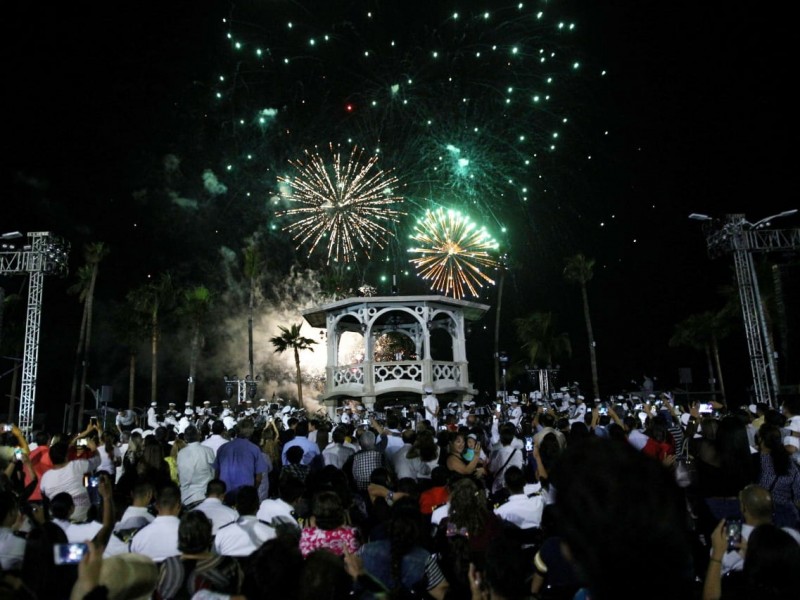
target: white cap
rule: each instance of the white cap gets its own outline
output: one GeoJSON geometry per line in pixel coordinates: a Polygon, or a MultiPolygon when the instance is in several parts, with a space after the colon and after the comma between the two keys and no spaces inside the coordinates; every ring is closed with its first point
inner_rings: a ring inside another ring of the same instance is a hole
{"type": "Polygon", "coordinates": [[[423,389],[424,392],[430,394],[434,393],[433,392],[433,390],[431,386],[425,386],[423,389]]]}
{"type": "Polygon", "coordinates": [[[150,405],[152,407],[157,407],[157,402],[151,402],[150,405]]]}
{"type": "Polygon", "coordinates": [[[757,406],[754,404],[749,404],[748,407],[749,412],[753,414],[757,414],[757,406]]]}
{"type": "Polygon", "coordinates": [[[211,402],[207,400],[202,403],[204,404],[202,405],[207,406],[211,404],[211,402]]]}
{"type": "Polygon", "coordinates": [[[184,412],[186,415],[190,415],[194,414],[194,410],[190,407],[186,407],[186,408],[184,412]]]}
{"type": "Polygon", "coordinates": [[[281,411],[283,415],[291,412],[291,407],[289,406],[284,406],[281,411]]]}
{"type": "Polygon", "coordinates": [[[578,394],[577,399],[581,400],[585,400],[584,396],[583,395],[579,395],[578,394]]]}

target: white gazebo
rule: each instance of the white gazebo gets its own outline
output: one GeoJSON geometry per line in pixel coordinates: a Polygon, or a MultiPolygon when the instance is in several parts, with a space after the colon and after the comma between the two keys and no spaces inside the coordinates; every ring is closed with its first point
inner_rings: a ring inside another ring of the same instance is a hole
{"type": "Polygon", "coordinates": [[[422,394],[424,387],[430,385],[436,394],[453,393],[461,397],[477,393],[469,380],[465,341],[465,321],[477,321],[489,310],[487,305],[440,296],[378,296],[348,298],[303,311],[304,318],[313,327],[327,329],[327,359],[325,389],[323,400],[331,413],[341,397],[359,398],[368,407],[372,407],[379,396],[394,394],[422,394]],[[391,332],[409,338],[415,350],[411,356],[390,356],[391,360],[376,356],[376,348],[381,338],[391,332]],[[346,334],[361,336],[362,350],[357,356],[347,356],[342,350],[341,340],[346,334]]]}

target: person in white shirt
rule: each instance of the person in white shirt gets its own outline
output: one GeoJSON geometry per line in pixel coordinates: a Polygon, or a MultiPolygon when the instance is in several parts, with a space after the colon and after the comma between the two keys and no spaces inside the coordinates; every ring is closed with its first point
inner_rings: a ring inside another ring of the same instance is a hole
{"type": "Polygon", "coordinates": [[[324,449],[322,454],[325,465],[333,465],[339,469],[343,469],[346,462],[355,452],[352,448],[344,445],[346,438],[346,433],[343,427],[336,427],[331,434],[332,442],[324,449]]]}
{"type": "Polygon", "coordinates": [[[214,543],[214,551],[221,556],[248,557],[270,539],[277,537],[275,529],[271,526],[259,520],[256,514],[259,509],[259,505],[257,489],[253,486],[244,486],[239,489],[237,496],[236,508],[240,516],[235,522],[220,527],[215,536],[214,543]]]}
{"type": "Polygon", "coordinates": [[[222,420],[215,420],[211,426],[211,435],[200,444],[204,446],[211,448],[215,455],[220,447],[229,441],[229,440],[222,435],[225,431],[225,425],[222,420]]]}
{"type": "Polygon", "coordinates": [[[125,531],[130,532],[137,530],[153,522],[155,516],[149,512],[149,507],[154,495],[153,485],[148,481],[145,480],[137,482],[132,491],[132,504],[128,506],[116,525],[114,529],[115,532],[125,531]]]}
{"type": "Polygon", "coordinates": [[[258,520],[271,525],[275,527],[280,524],[289,524],[299,526],[294,512],[296,503],[300,500],[305,490],[303,483],[292,477],[283,477],[279,483],[280,497],[276,499],[270,499],[262,501],[256,514],[258,520]]]}
{"type": "Polygon", "coordinates": [[[177,461],[178,476],[180,483],[183,506],[189,507],[202,501],[205,497],[207,484],[215,477],[213,465],[215,458],[215,452],[210,448],[200,444],[200,433],[194,425],[189,425],[184,432],[184,439],[188,444],[178,452],[177,461]]]}
{"type": "Polygon", "coordinates": [[[506,422],[499,427],[499,443],[493,447],[490,458],[488,468],[493,475],[492,492],[497,492],[503,487],[504,479],[504,475],[507,469],[513,466],[522,467],[524,463],[523,451],[514,443],[516,427],[511,422],[506,422]]]}
{"type": "Polygon", "coordinates": [[[108,473],[115,482],[117,469],[121,466],[123,454],[118,445],[115,444],[114,435],[110,432],[106,431],[101,434],[102,445],[98,446],[98,452],[102,460],[96,470],[108,473]]]}
{"type": "Polygon", "coordinates": [[[427,386],[423,389],[426,395],[422,398],[422,402],[424,410],[425,418],[431,423],[431,427],[436,431],[438,427],[438,419],[440,411],[439,401],[433,393],[432,387],[427,386]]]}
{"type": "Polygon", "coordinates": [[[162,424],[158,421],[157,408],[157,402],[151,402],[150,406],[147,411],[147,427],[152,430],[156,429],[162,424]]]}
{"type": "Polygon", "coordinates": [[[220,479],[212,479],[207,486],[205,499],[193,509],[203,512],[208,517],[212,524],[212,534],[216,535],[217,531],[222,527],[236,521],[239,517],[239,513],[234,509],[223,504],[223,502],[227,488],[226,484],[220,479]]]}
{"type": "Polygon", "coordinates": [[[509,493],[508,500],[503,504],[494,510],[496,515],[522,529],[528,529],[540,526],[544,505],[543,499],[539,496],[528,497],[524,492],[525,484],[525,477],[521,469],[517,466],[507,467],[505,474],[505,486],[509,493]]]}
{"type": "Polygon", "coordinates": [[[181,508],[181,497],[179,488],[175,484],[166,486],[158,491],[156,506],[158,515],[153,522],[139,530],[133,537],[130,543],[130,551],[148,556],[155,562],[160,562],[172,556],[179,555],[178,544],[178,530],[180,522],[179,515],[181,508]]]}
{"type": "Polygon", "coordinates": [[[3,489],[0,493],[0,568],[10,571],[20,569],[25,555],[26,543],[25,539],[16,535],[20,513],[16,496],[10,491],[3,489]]]}
{"type": "MultiPolygon", "coordinates": [[[[748,540],[750,535],[757,526],[773,523],[773,503],[771,495],[767,489],[754,484],[745,487],[739,494],[740,509],[743,519],[741,534],[743,540],[748,540]]],[[[727,552],[723,555],[720,574],[725,575],[732,571],[742,571],[744,564],[744,558],[737,549],[727,552]]],[[[791,535],[796,542],[800,545],[800,532],[790,527],[781,528],[791,535]]]]}
{"type": "MultiPolygon", "coordinates": [[[[68,460],[69,445],[65,442],[58,442],[50,447],[49,454],[54,467],[42,475],[40,487],[41,493],[49,499],[61,492],[67,492],[72,496],[75,506],[73,520],[80,522],[86,519],[91,503],[88,491],[84,484],[84,475],[91,473],[100,465],[101,459],[93,439],[87,438],[87,447],[90,454],[88,459],[68,460]]],[[[78,437],[84,438],[97,428],[91,426],[78,437]]]]}

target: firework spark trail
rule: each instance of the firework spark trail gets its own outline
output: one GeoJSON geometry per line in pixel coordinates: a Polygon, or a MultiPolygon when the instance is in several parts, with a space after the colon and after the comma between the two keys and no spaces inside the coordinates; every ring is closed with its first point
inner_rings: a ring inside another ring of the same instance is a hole
{"type": "Polygon", "coordinates": [[[440,208],[434,211],[427,211],[425,217],[418,220],[414,232],[410,237],[422,245],[409,249],[410,253],[422,255],[420,257],[409,259],[423,279],[430,281],[433,289],[458,299],[466,295],[467,291],[474,296],[478,296],[478,288],[495,283],[482,269],[496,267],[497,263],[488,252],[498,249],[498,244],[483,227],[479,227],[468,217],[457,211],[440,208]]]}
{"type": "Polygon", "coordinates": [[[369,255],[372,246],[383,248],[391,232],[384,226],[397,221],[404,213],[392,207],[402,202],[402,198],[393,194],[392,187],[398,185],[398,179],[381,170],[373,171],[378,158],[372,155],[365,163],[362,159],[363,151],[354,146],[346,163],[342,162],[341,155],[330,146],[332,161],[328,163],[319,155],[306,151],[307,161],[288,161],[297,171],[295,178],[279,177],[279,181],[291,185],[292,193],[285,199],[298,203],[299,207],[280,212],[277,216],[288,216],[299,218],[284,228],[300,246],[310,242],[309,256],[327,235],[327,261],[353,261],[359,248],[369,255]]]}

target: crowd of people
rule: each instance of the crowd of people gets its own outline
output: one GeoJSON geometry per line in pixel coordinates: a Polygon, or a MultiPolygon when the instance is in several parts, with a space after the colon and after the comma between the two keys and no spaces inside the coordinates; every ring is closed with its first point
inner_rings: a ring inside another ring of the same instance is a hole
{"type": "Polygon", "coordinates": [[[0,568],[0,598],[57,599],[221,599],[456,598],[484,599],[739,598],[778,599],[799,597],[796,575],[800,567],[800,397],[785,397],[779,411],[768,406],[678,405],[669,394],[591,402],[568,393],[546,399],[513,394],[497,403],[442,402],[428,389],[419,404],[373,412],[354,400],[346,402],[334,420],[264,400],[239,406],[168,407],[161,415],[155,405],[142,417],[124,411],[105,430],[95,417],[77,435],[36,432],[29,441],[15,425],[0,425],[0,568]]]}

